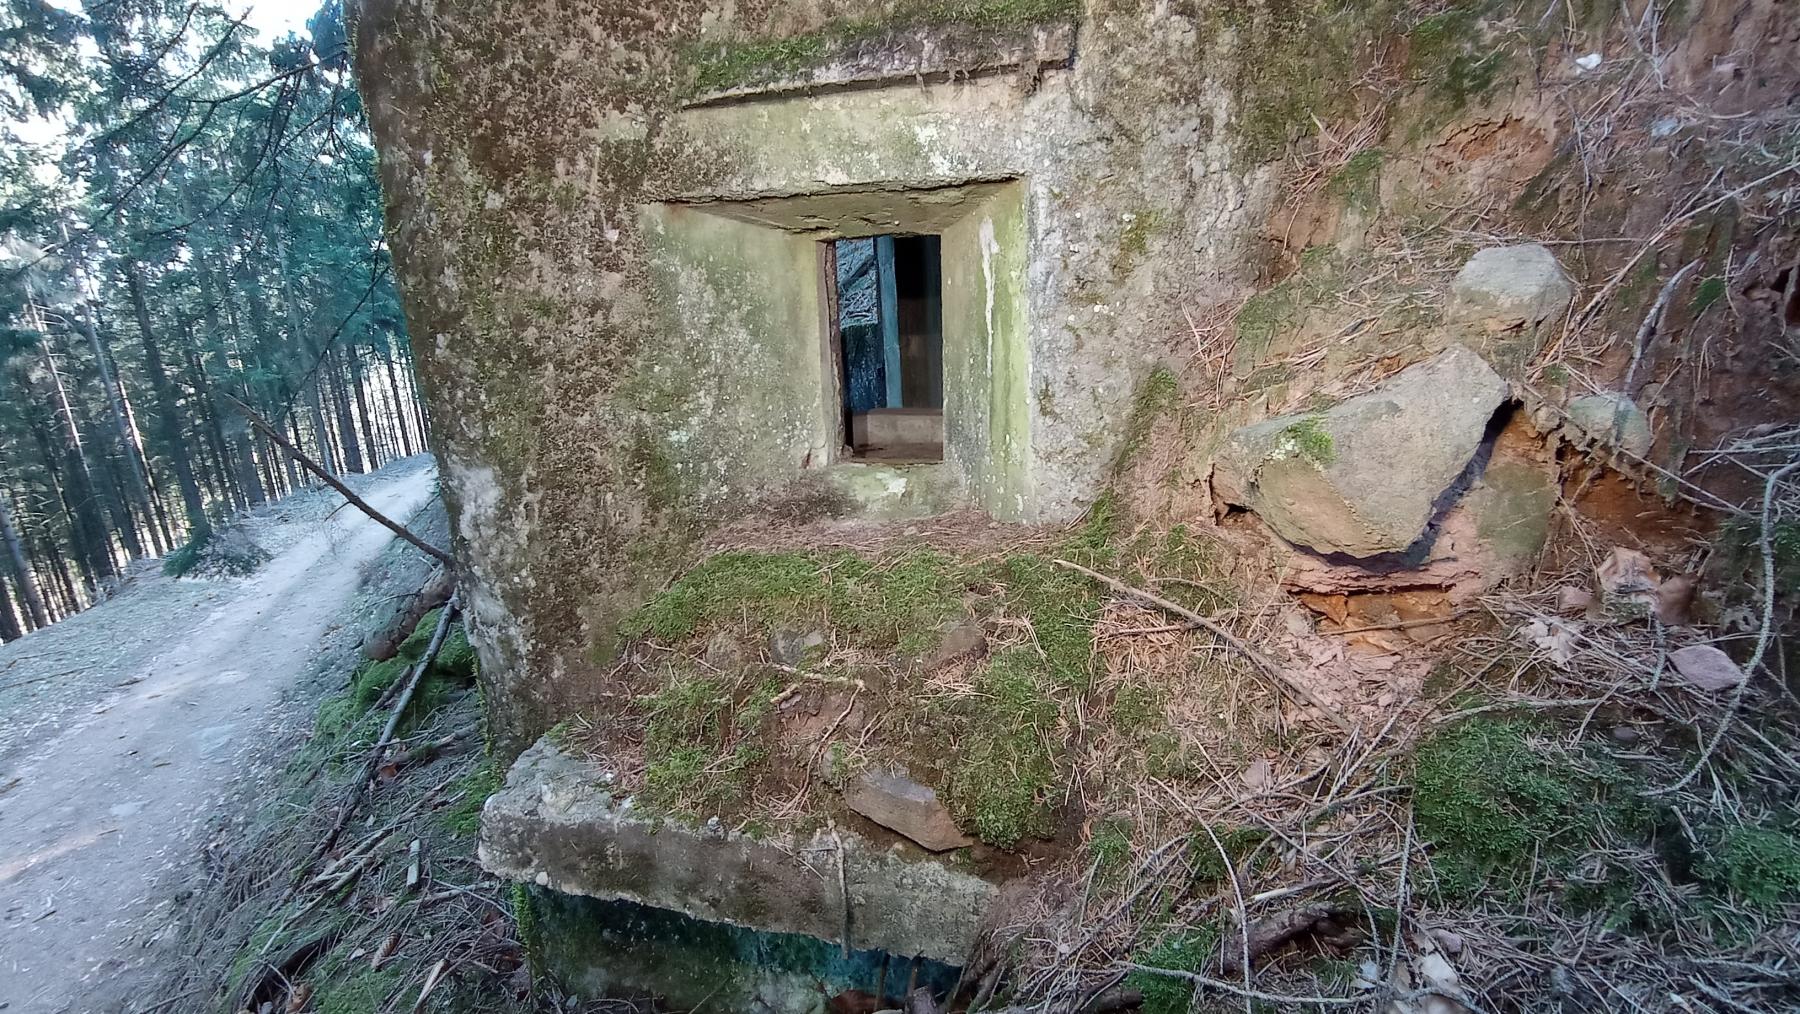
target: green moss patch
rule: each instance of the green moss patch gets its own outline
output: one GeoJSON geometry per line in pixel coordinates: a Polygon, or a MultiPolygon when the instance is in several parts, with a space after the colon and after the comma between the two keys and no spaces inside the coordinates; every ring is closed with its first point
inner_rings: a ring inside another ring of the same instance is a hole
{"type": "MultiPolygon", "coordinates": [[[[662,811],[684,819],[729,818],[736,824],[771,826],[823,817],[765,805],[808,789],[823,793],[868,762],[893,763],[934,784],[969,832],[1003,848],[1053,833],[1067,767],[1070,708],[1093,692],[1093,629],[1103,600],[1098,585],[1054,563],[1059,557],[1098,567],[1116,567],[1122,546],[1137,552],[1139,539],[1125,539],[1120,505],[1109,495],[1057,543],[1040,551],[969,555],[925,549],[865,557],[846,551],[723,552],[703,560],[622,622],[620,636],[643,661],[622,676],[634,689],[630,702],[564,735],[578,748],[642,750],[642,799],[662,811]],[[950,693],[930,684],[942,663],[928,664],[947,630],[981,624],[991,655],[952,653],[959,681],[950,693]],[[876,732],[814,747],[817,729],[849,706],[852,687],[863,727],[876,732]],[[792,667],[779,663],[798,632],[819,633],[829,649],[792,667]],[[807,693],[804,711],[776,711],[774,701],[807,693]]],[[[813,801],[829,811],[835,797],[819,794],[813,801]]]]}
{"type": "Polygon", "coordinates": [[[1179,383],[1174,373],[1165,366],[1157,366],[1140,385],[1126,429],[1124,439],[1114,460],[1114,475],[1122,474],[1130,468],[1148,442],[1153,428],[1159,418],[1179,404],[1179,383]]]}
{"type": "Polygon", "coordinates": [[[1800,902],[1800,836],[1794,829],[1768,826],[1739,826],[1724,830],[1714,842],[1701,866],[1702,877],[1719,891],[1739,898],[1759,909],[1771,911],[1800,902]]]}
{"type": "Polygon", "coordinates": [[[455,804],[439,813],[440,820],[446,830],[456,837],[472,839],[478,834],[482,811],[487,798],[500,789],[504,780],[504,770],[489,756],[480,762],[454,784],[451,793],[457,797],[455,804]]]}
{"type": "Polygon", "coordinates": [[[868,561],[850,553],[728,552],[710,557],[631,615],[620,626],[625,639],[651,637],[661,641],[678,641],[724,624],[745,623],[763,629],[806,622],[841,630],[872,649],[888,649],[905,642],[916,647],[918,631],[928,631],[960,611],[963,590],[955,565],[944,556],[929,552],[910,553],[889,561],[868,561]]]}
{"type": "Polygon", "coordinates": [[[1059,750],[1053,739],[1062,710],[1047,684],[1042,660],[1025,647],[1003,652],[983,668],[976,681],[974,696],[952,704],[946,724],[955,730],[956,755],[946,775],[945,800],[960,824],[988,843],[1013,848],[1027,837],[1046,837],[1054,830],[1050,806],[1059,775],[1059,750]]]}
{"type": "Polygon", "coordinates": [[[1563,870],[1588,843],[1623,836],[1637,840],[1649,832],[1652,814],[1639,797],[1638,782],[1607,758],[1561,756],[1535,742],[1542,728],[1526,721],[1474,718],[1450,727],[1425,743],[1416,754],[1415,805],[1419,834],[1434,845],[1433,862],[1441,891],[1449,898],[1469,897],[1487,888],[1510,894],[1522,889],[1536,866],[1539,877],[1563,870]]]}
{"type": "Polygon", "coordinates": [[[1324,428],[1322,416],[1309,415],[1285,428],[1280,435],[1275,454],[1281,457],[1298,456],[1321,468],[1328,466],[1336,460],[1336,450],[1332,435],[1324,428]]]}
{"type": "MultiPolygon", "coordinates": [[[[1170,931],[1154,944],[1133,956],[1133,963],[1156,968],[1205,974],[1221,937],[1217,925],[1207,924],[1196,927],[1185,927],[1170,931]]],[[[1125,980],[1125,986],[1139,990],[1143,995],[1142,1014],[1186,1014],[1193,1009],[1194,984],[1188,980],[1145,972],[1132,972],[1125,980]]]]}
{"type": "Polygon", "coordinates": [[[1379,205],[1380,172],[1385,156],[1380,148],[1370,148],[1357,152],[1328,179],[1327,192],[1350,207],[1371,210],[1379,205]]]}

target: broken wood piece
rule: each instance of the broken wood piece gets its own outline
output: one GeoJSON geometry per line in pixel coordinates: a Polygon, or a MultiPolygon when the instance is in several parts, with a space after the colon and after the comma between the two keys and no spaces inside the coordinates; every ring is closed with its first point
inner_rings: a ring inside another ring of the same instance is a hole
{"type": "Polygon", "coordinates": [[[420,883],[422,876],[422,839],[414,838],[409,847],[409,862],[407,870],[405,886],[408,891],[416,890],[420,883]]]}
{"type": "Polygon", "coordinates": [[[438,566],[418,590],[405,595],[406,602],[387,622],[363,641],[364,655],[373,661],[385,661],[395,657],[400,646],[426,614],[447,602],[454,589],[454,575],[448,567],[438,566]]]}
{"type": "Polygon", "coordinates": [[[1188,620],[1197,626],[1204,628],[1248,659],[1254,667],[1278,685],[1318,711],[1347,733],[1354,732],[1354,727],[1340,712],[1326,704],[1272,661],[1221,625],[1195,612],[1145,590],[1136,588],[1086,567],[1061,559],[1055,559],[1055,565],[1080,573],[1120,593],[1131,596],[1188,620]]]}
{"type": "MultiPolygon", "coordinates": [[[[1286,947],[1305,938],[1316,938],[1328,945],[1340,946],[1348,943],[1348,936],[1353,933],[1357,914],[1345,912],[1332,907],[1315,905],[1302,907],[1261,918],[1250,924],[1244,933],[1248,958],[1251,968],[1286,947]]],[[[1243,954],[1226,948],[1221,955],[1220,970],[1223,976],[1241,975],[1244,970],[1243,954]]]]}
{"type": "Polygon", "coordinates": [[[427,999],[440,981],[448,965],[448,959],[440,959],[431,969],[424,982],[418,997],[411,1009],[416,1014],[424,1008],[427,999]]]}

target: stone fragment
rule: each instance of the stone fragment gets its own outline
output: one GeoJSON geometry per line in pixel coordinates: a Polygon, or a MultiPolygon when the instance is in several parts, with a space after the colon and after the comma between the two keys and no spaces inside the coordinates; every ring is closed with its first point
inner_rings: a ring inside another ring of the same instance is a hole
{"type": "Polygon", "coordinates": [[[1624,547],[1615,547],[1595,569],[1604,613],[1614,619],[1636,619],[1649,615],[1657,606],[1661,577],[1647,557],[1641,552],[1624,547]]]}
{"type": "Polygon", "coordinates": [[[1700,689],[1715,692],[1736,687],[1748,678],[1743,669],[1724,652],[1710,645],[1691,645],[1672,652],[1669,657],[1676,669],[1688,683],[1700,689]]]}
{"type": "Polygon", "coordinates": [[[778,663],[792,667],[799,667],[807,662],[809,654],[826,646],[826,637],[820,630],[800,631],[789,629],[777,629],[770,634],[769,649],[771,658],[778,663]]]}
{"type": "Polygon", "coordinates": [[[1647,415],[1628,397],[1616,392],[1604,392],[1572,398],[1566,409],[1570,425],[1582,436],[1608,446],[1616,447],[1635,457],[1644,458],[1651,449],[1654,437],[1647,415]]]}
{"type": "Polygon", "coordinates": [[[937,669],[965,658],[977,657],[985,653],[987,642],[986,630],[978,621],[965,620],[951,626],[942,633],[938,644],[926,660],[927,668],[937,669]]]}
{"type": "Polygon", "coordinates": [[[1374,389],[1318,413],[1282,416],[1232,432],[1214,467],[1214,492],[1223,502],[1250,508],[1284,539],[1322,553],[1365,557],[1404,552],[1424,535],[1443,495],[1464,473],[1482,443],[1490,420],[1507,396],[1507,384],[1472,350],[1455,344],[1437,356],[1407,368],[1374,389]]]}
{"type": "Polygon", "coordinates": [[[1593,594],[1587,589],[1569,585],[1565,585],[1558,588],[1557,612],[1566,615],[1585,614],[1593,606],[1593,594]]]}
{"type": "Polygon", "coordinates": [[[1664,579],[1658,589],[1655,609],[1658,620],[1668,626],[1689,626],[1693,620],[1693,609],[1698,591],[1697,581],[1689,575],[1678,575],[1664,579]]]}
{"type": "Polygon", "coordinates": [[[1451,319],[1456,322],[1477,324],[1488,330],[1497,331],[1533,326],[1567,312],[1575,289],[1553,254],[1541,244],[1523,244],[1479,250],[1463,267],[1452,284],[1451,319]]]}
{"type": "Polygon", "coordinates": [[[934,852],[972,845],[974,840],[963,834],[933,789],[904,776],[878,771],[864,771],[853,779],[844,794],[845,803],[854,811],[934,852]]]}

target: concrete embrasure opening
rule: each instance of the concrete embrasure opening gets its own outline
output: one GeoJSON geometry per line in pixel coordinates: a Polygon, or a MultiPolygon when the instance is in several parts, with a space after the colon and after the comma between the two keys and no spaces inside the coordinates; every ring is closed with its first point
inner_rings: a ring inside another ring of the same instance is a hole
{"type": "Polygon", "coordinates": [[[706,439],[731,448],[731,459],[765,478],[838,464],[914,468],[939,462],[960,497],[1004,520],[1018,517],[1032,502],[1028,413],[1029,341],[1025,273],[1028,236],[1023,182],[1005,178],[931,187],[862,187],[766,197],[695,197],[642,206],[652,250],[652,267],[683,352],[661,369],[672,377],[711,361],[736,379],[670,409],[670,428],[686,430],[704,415],[706,439]]]}
{"type": "Polygon", "coordinates": [[[836,279],[836,302],[826,308],[831,317],[826,333],[833,361],[842,364],[839,385],[850,458],[891,463],[934,462],[943,458],[943,328],[940,236],[880,236],[829,241],[820,245],[828,274],[836,279]]]}

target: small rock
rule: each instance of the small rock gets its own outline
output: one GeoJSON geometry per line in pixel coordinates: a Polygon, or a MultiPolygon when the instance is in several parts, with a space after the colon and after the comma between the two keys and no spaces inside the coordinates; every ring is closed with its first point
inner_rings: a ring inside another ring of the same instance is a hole
{"type": "Polygon", "coordinates": [[[1615,547],[1596,568],[1596,578],[1602,594],[1602,602],[1608,615],[1621,619],[1644,618],[1656,607],[1661,577],[1644,553],[1624,547],[1615,547]]]}
{"type": "Polygon", "coordinates": [[[819,630],[799,631],[787,629],[777,629],[770,635],[769,650],[771,657],[778,663],[792,667],[802,666],[808,659],[809,654],[824,647],[827,642],[825,634],[819,630]]]}
{"type": "Polygon", "coordinates": [[[1567,585],[1559,587],[1556,609],[1558,613],[1572,615],[1585,613],[1593,604],[1593,595],[1587,589],[1567,585]]]}
{"type": "Polygon", "coordinates": [[[745,653],[742,645],[727,632],[720,631],[709,641],[705,651],[704,658],[707,664],[715,669],[726,671],[741,669],[745,663],[745,653]]]}
{"type": "Polygon", "coordinates": [[[904,776],[883,772],[866,770],[854,778],[844,794],[845,804],[854,811],[934,852],[972,845],[973,840],[961,832],[933,789],[904,776]]]}
{"type": "Polygon", "coordinates": [[[1477,252],[1463,267],[1452,284],[1451,319],[1480,325],[1489,330],[1507,330],[1532,326],[1565,313],[1574,297],[1574,287],[1553,254],[1540,244],[1523,244],[1504,247],[1490,247],[1477,252]]]}
{"type": "Polygon", "coordinates": [[[1627,745],[1634,744],[1641,738],[1641,734],[1634,727],[1619,725],[1614,727],[1609,731],[1615,742],[1627,745]]]}
{"type": "Polygon", "coordinates": [[[1702,690],[1721,691],[1738,686],[1747,679],[1747,673],[1723,651],[1710,645],[1691,645],[1671,653],[1670,660],[1681,675],[1688,683],[1702,690]]]}
{"type": "Polygon", "coordinates": [[[1376,703],[1378,707],[1385,708],[1393,706],[1397,701],[1397,695],[1391,691],[1382,694],[1378,697],[1376,703]]]}
{"type": "Polygon", "coordinates": [[[1678,575],[1664,579],[1657,591],[1656,614],[1659,620],[1667,626],[1686,626],[1692,623],[1692,613],[1697,591],[1696,579],[1686,575],[1678,575]]]}
{"type": "Polygon", "coordinates": [[[1465,942],[1461,935],[1451,930],[1442,928],[1435,928],[1430,931],[1431,938],[1446,955],[1455,956],[1461,953],[1465,946],[1465,942]]]}
{"type": "Polygon", "coordinates": [[[980,623],[973,620],[964,620],[953,625],[943,632],[938,645],[927,660],[927,667],[937,669],[964,658],[978,657],[985,654],[987,646],[986,631],[980,623]]]}
{"type": "Polygon", "coordinates": [[[1571,400],[1566,409],[1571,426],[1587,438],[1619,449],[1635,457],[1644,458],[1651,449],[1654,437],[1647,415],[1629,398],[1614,391],[1580,396],[1571,400]]]}

